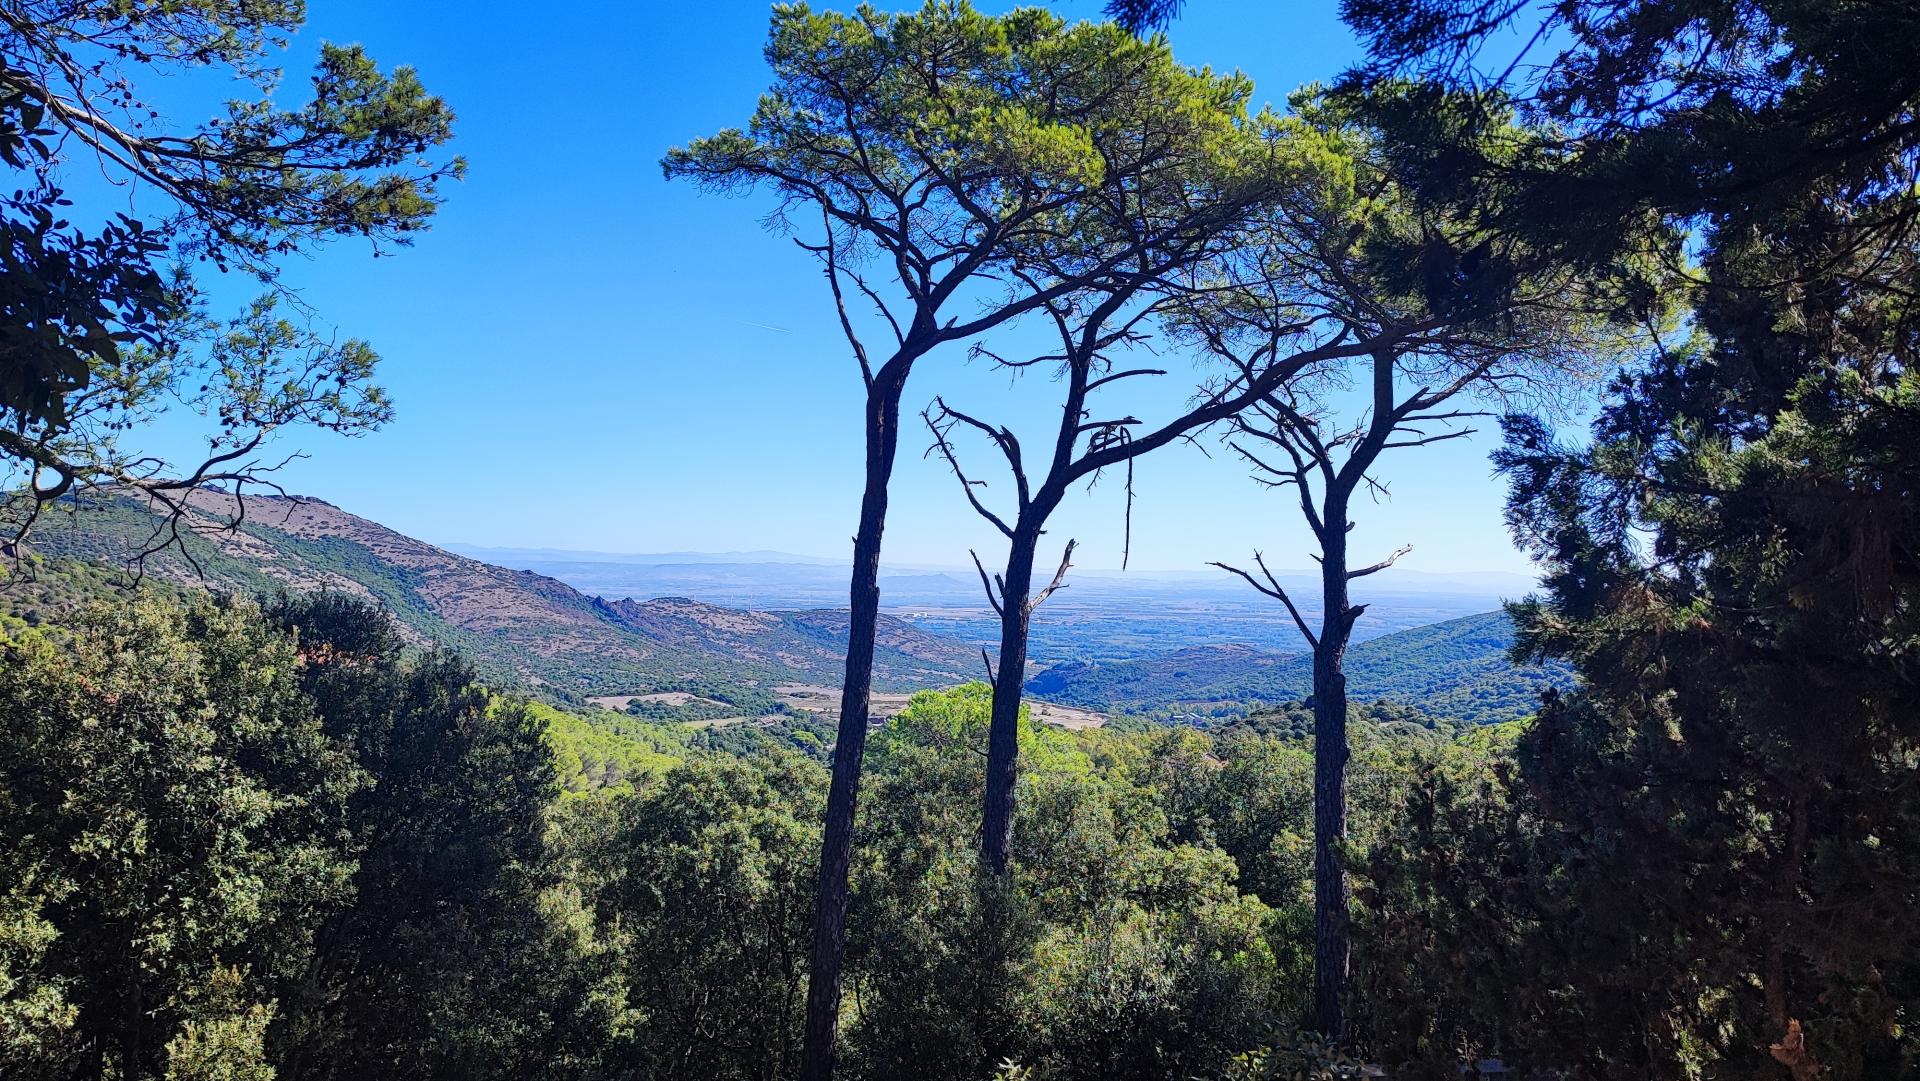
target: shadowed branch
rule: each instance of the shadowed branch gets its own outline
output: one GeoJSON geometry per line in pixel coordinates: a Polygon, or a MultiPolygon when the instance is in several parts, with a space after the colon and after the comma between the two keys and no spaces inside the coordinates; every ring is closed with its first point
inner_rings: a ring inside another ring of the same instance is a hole
{"type": "Polygon", "coordinates": [[[1260,592],[1282,602],[1293,619],[1297,628],[1312,648],[1318,649],[1319,640],[1308,626],[1297,607],[1265,563],[1262,554],[1256,550],[1254,558],[1265,580],[1261,581],[1245,570],[1220,562],[1213,562],[1208,564],[1241,577],[1260,592]]]}

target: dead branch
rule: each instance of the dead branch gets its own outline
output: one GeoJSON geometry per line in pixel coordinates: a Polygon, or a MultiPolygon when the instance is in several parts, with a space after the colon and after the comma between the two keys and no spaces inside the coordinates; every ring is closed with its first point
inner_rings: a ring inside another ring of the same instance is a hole
{"type": "Polygon", "coordinates": [[[1065,546],[1060,564],[1049,584],[1029,601],[1025,609],[1029,615],[1053,594],[1057,590],[1065,587],[1064,579],[1071,566],[1071,560],[1077,541],[1070,539],[1065,546]]]}
{"type": "Polygon", "coordinates": [[[935,443],[928,450],[928,454],[938,453],[942,456],[961,485],[965,496],[975,512],[995,526],[1004,536],[1012,537],[1013,528],[1003,518],[983,503],[975,492],[975,487],[986,487],[986,482],[969,478],[961,464],[949,436],[952,423],[956,418],[942,406],[942,416],[949,422],[943,426],[934,416],[931,409],[922,411],[922,417],[933,437],[935,443]]]}
{"type": "Polygon", "coordinates": [[[1007,463],[1015,481],[1019,507],[1024,508],[1030,503],[1030,492],[1020,444],[1016,436],[1005,426],[995,427],[980,419],[953,408],[940,397],[936,397],[935,404],[941,416],[949,422],[946,429],[951,430],[951,422],[961,423],[986,435],[1001,452],[1007,463]]]}
{"type": "Polygon", "coordinates": [[[1255,560],[1265,579],[1264,583],[1242,569],[1219,562],[1208,564],[1239,576],[1261,593],[1279,600],[1285,605],[1297,628],[1312,649],[1318,649],[1319,640],[1309,627],[1294,603],[1264,562],[1262,553],[1255,551],[1255,560]]]}
{"type": "Polygon", "coordinates": [[[1130,369],[1109,374],[1089,382],[1085,390],[1089,393],[1103,386],[1123,379],[1141,376],[1164,376],[1169,373],[1163,369],[1130,369]]]}
{"type": "Polygon", "coordinates": [[[1466,428],[1414,439],[1389,441],[1381,444],[1382,450],[1425,446],[1455,439],[1467,437],[1477,433],[1478,429],[1466,428]]]}
{"type": "Polygon", "coordinates": [[[993,582],[986,571],[976,551],[970,549],[969,553],[975,565],[987,597],[996,614],[1004,617],[1004,602],[996,596],[993,582]]]}
{"type": "Polygon", "coordinates": [[[1370,575],[1389,568],[1395,564],[1397,560],[1412,551],[1412,545],[1408,544],[1400,547],[1384,559],[1372,565],[1348,572],[1347,578],[1351,580],[1370,575]]]}
{"type": "Polygon", "coordinates": [[[829,283],[840,326],[855,355],[862,373],[864,385],[870,390],[874,383],[874,374],[866,348],[851,324],[841,286],[836,253],[836,239],[832,227],[832,219],[824,203],[822,207],[822,221],[826,236],[825,243],[811,246],[795,237],[794,243],[820,257],[824,264],[824,274],[829,283]]]}

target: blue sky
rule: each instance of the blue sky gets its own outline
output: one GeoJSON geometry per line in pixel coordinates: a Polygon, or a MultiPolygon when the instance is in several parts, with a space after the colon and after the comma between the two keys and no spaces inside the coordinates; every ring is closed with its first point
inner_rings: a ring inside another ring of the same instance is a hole
{"type": "MultiPolygon", "coordinates": [[[[830,557],[846,552],[859,497],[859,383],[815,264],[787,240],[762,229],[765,200],[720,198],[662,180],[657,161],[667,147],[746,119],[767,79],[761,53],[768,8],[760,3],[558,5],[535,13],[507,4],[319,0],[286,62],[293,86],[320,39],[362,42],[383,65],[413,64],[459,114],[457,148],[471,163],[430,233],[388,259],[346,243],[292,266],[288,278],[341,334],[368,338],[385,358],[382,379],[399,405],[391,427],[354,441],[303,433],[292,442],[312,455],[284,472],[287,485],[431,542],[627,551],[775,549],[830,557]]],[[[1275,566],[1307,566],[1308,543],[1291,500],[1258,490],[1230,457],[1176,447],[1140,463],[1133,566],[1184,570],[1263,548],[1275,566]]],[[[1527,570],[1499,520],[1503,488],[1489,476],[1487,436],[1406,452],[1383,469],[1393,500],[1358,508],[1355,557],[1414,544],[1405,566],[1428,571],[1527,570]]],[[[1247,71],[1264,100],[1281,100],[1295,85],[1336,75],[1357,53],[1332,0],[1196,0],[1171,34],[1181,61],[1247,71]]],[[[998,549],[941,465],[922,459],[923,432],[906,429],[885,548],[889,562],[960,564],[973,544],[990,560],[998,549]]],[[[1042,376],[1014,385],[955,351],[922,361],[906,394],[913,411],[939,393],[1016,424],[1049,424],[1056,388],[1042,376]]],[[[1119,565],[1120,488],[1107,483],[1061,510],[1051,537],[1080,539],[1083,566],[1119,565]]],[[[1187,392],[1171,385],[1137,407],[1171,411],[1187,392]]],[[[1098,0],[1054,4],[1067,17],[1097,17],[1098,0]]],[[[176,448],[187,431],[184,419],[162,429],[176,448]]]]}

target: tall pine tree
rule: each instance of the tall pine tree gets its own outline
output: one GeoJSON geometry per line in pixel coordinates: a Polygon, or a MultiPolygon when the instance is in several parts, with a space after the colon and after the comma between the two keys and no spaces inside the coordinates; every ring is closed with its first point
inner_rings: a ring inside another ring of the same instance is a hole
{"type": "Polygon", "coordinates": [[[1523,654],[1568,658],[1584,678],[1578,694],[1550,701],[1516,748],[1515,813],[1539,831],[1509,849],[1532,883],[1510,900],[1531,917],[1512,939],[1515,954],[1554,959],[1558,1001],[1591,1005],[1584,1065],[1602,1076],[1901,1076],[1914,1062],[1915,1040],[1902,1023],[1916,1001],[1916,766],[1920,766],[1916,593],[1920,586],[1920,414],[1911,305],[1916,255],[1920,19],[1908,4],[1756,2],[1348,3],[1346,13],[1374,50],[1373,80],[1415,74],[1557,125],[1567,137],[1549,153],[1500,162],[1472,152],[1473,111],[1428,109],[1418,94],[1372,95],[1433,198],[1496,190],[1487,227],[1523,235],[1597,274],[1617,269],[1624,255],[1664,253],[1663,296],[1689,305],[1693,318],[1614,389],[1585,446],[1566,446],[1536,420],[1512,418],[1499,464],[1514,484],[1509,520],[1548,572],[1546,595],[1515,608],[1523,654]],[[1532,41],[1531,51],[1490,83],[1473,67],[1504,43],[1532,41]],[[1649,224],[1689,242],[1642,244],[1649,224]]]}

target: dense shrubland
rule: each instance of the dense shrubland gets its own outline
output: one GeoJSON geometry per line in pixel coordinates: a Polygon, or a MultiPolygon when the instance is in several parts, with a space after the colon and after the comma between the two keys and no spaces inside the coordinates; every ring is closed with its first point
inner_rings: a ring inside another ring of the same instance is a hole
{"type": "MultiPolygon", "coordinates": [[[[9,875],[0,970],[0,1055],[16,1077],[782,1077],[795,1068],[824,769],[819,760],[770,744],[739,754],[698,747],[698,730],[636,722],[602,728],[550,707],[493,696],[453,654],[408,654],[383,615],[361,603],[321,594],[311,598],[142,600],[95,604],[51,631],[11,631],[0,676],[0,788],[11,827],[0,848],[9,875]]],[[[1004,1061],[1056,1078],[1206,1077],[1298,1027],[1307,970],[1310,752],[1297,734],[1261,721],[1208,733],[1185,729],[1077,733],[1023,726],[1023,815],[1010,889],[982,891],[975,834],[990,689],[974,684],[923,695],[874,737],[851,921],[845,1067],[850,1077],[985,1079],[1004,1061]]],[[[1365,844],[1392,832],[1383,810],[1402,776],[1455,753],[1444,735],[1364,723],[1356,801],[1365,844]]]]}
{"type": "MultiPolygon", "coordinates": [[[[792,1077],[797,1069],[825,765],[769,740],[732,752],[701,746],[701,729],[628,720],[609,724],[488,692],[456,655],[406,651],[383,614],[359,602],[321,595],[256,601],[189,596],[95,603],[51,627],[10,630],[0,671],[0,794],[10,827],[0,846],[0,1058],[9,1077],[792,1077]]],[[[979,874],[976,836],[991,688],[979,683],[923,694],[873,737],[850,919],[842,1068],[848,1077],[985,1079],[1010,1062],[1033,1078],[1291,1077],[1309,1064],[1341,1077],[1340,1056],[1305,1038],[1311,974],[1311,712],[1297,704],[1209,730],[1153,725],[1075,732],[1024,723],[1017,863],[1004,888],[979,874]]],[[[1544,721],[1447,732],[1390,706],[1354,707],[1353,826],[1348,845],[1357,880],[1351,1053],[1393,1063],[1403,1076],[1445,1075],[1464,1059],[1495,1054],[1596,1078],[1660,1073],[1648,1053],[1674,1054],[1697,1070],[1738,1049],[1737,1028],[1720,1044],[1644,1045],[1649,1019],[1682,1024],[1694,1009],[1738,1025],[1736,999],[1675,996],[1675,981],[1736,980],[1740,963],[1663,929],[1667,905],[1686,899],[1707,916],[1734,912],[1688,884],[1742,872],[1702,847],[1682,877],[1620,876],[1618,861],[1656,852],[1593,852],[1591,830],[1627,831],[1634,806],[1597,814],[1558,750],[1596,730],[1555,699],[1544,721]]],[[[1848,1030],[1857,1063],[1904,1069],[1913,972],[1897,961],[1815,1021],[1822,1038],[1848,1030]],[[1848,1009],[1895,1020],[1876,1035],[1848,1009]]],[[[1886,829],[1856,873],[1897,874],[1900,834],[1886,829]]],[[[1714,924],[1713,947],[1737,941],[1738,925],[1714,924]]],[[[1692,845],[1749,843],[1719,832],[1692,845]]]]}

